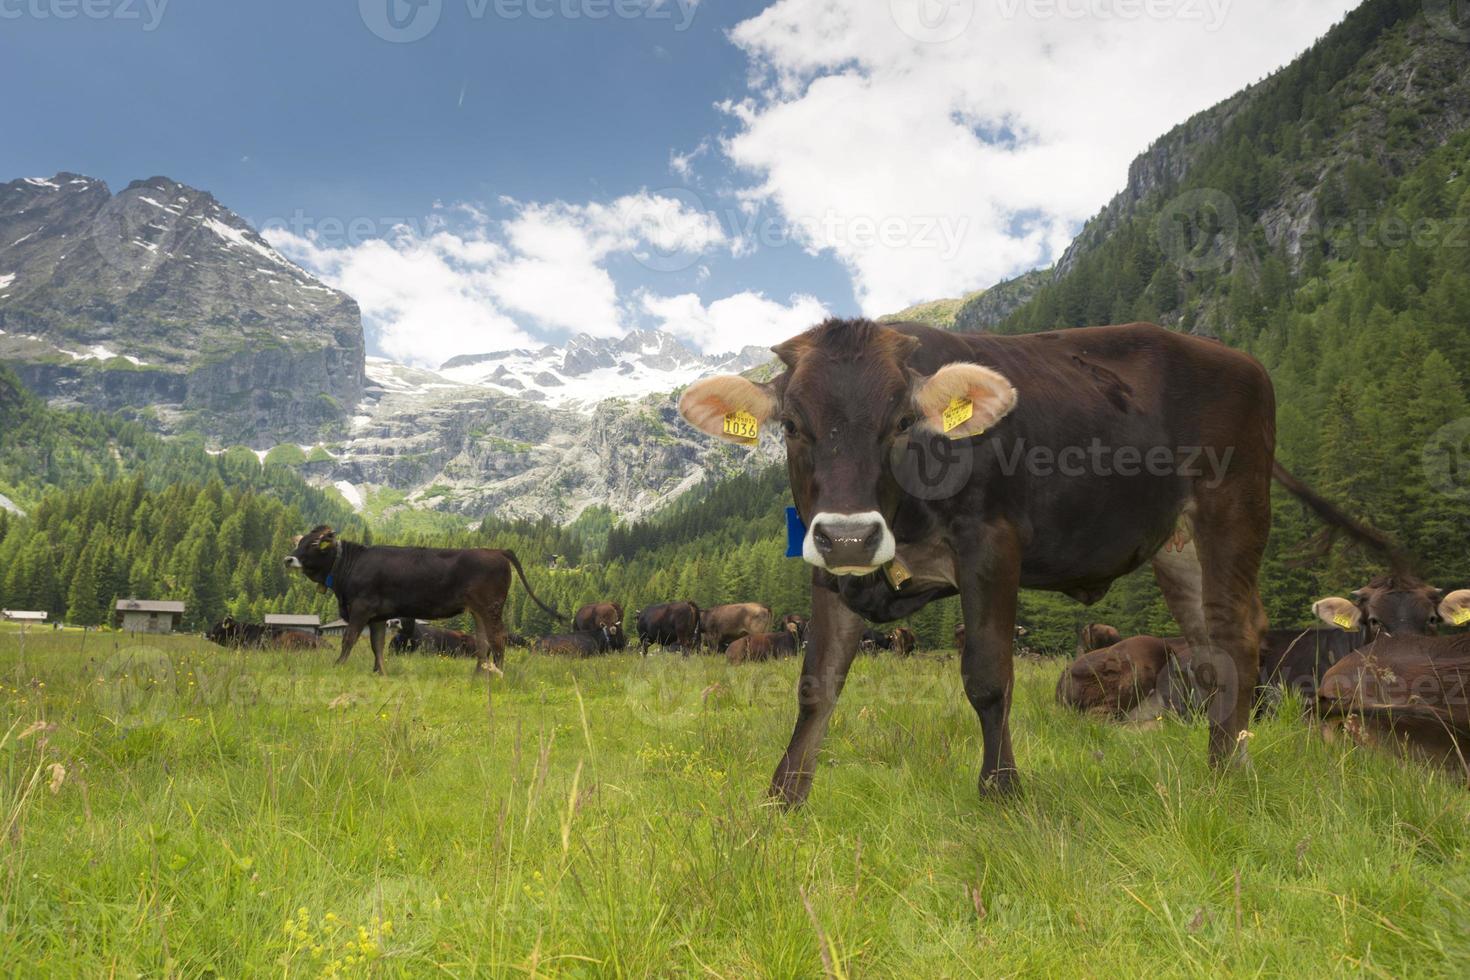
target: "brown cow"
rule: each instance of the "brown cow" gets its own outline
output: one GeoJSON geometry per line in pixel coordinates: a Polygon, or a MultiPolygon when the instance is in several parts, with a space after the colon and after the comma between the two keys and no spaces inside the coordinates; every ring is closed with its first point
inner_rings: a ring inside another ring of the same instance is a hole
{"type": "Polygon", "coordinates": [[[547,636],[533,639],[530,645],[532,651],[548,655],[588,657],[605,653],[612,649],[612,639],[611,630],[606,627],[597,627],[592,629],[576,631],[572,633],[547,636]]]}
{"type": "Polygon", "coordinates": [[[1076,652],[1079,657],[1089,652],[1109,647],[1121,642],[1122,636],[1116,628],[1108,624],[1093,623],[1082,628],[1076,652]]]}
{"type": "Polygon", "coordinates": [[[277,632],[270,638],[270,644],[278,649],[287,650],[310,650],[319,649],[324,645],[320,637],[314,634],[289,629],[277,632]]]}
{"type": "Polygon", "coordinates": [[[789,626],[794,625],[797,627],[799,642],[805,643],[809,617],[800,614],[788,613],[777,622],[777,627],[783,631],[789,626]]]}
{"type": "Polygon", "coordinates": [[[1369,646],[1353,652],[1327,671],[1317,693],[1317,707],[1328,733],[1340,727],[1362,744],[1384,745],[1456,772],[1464,780],[1470,772],[1470,634],[1440,637],[1379,637],[1369,646]]]}
{"type": "Polygon", "coordinates": [[[802,556],[813,566],[811,635],[798,692],[797,723],[770,785],[772,794],[792,806],[808,795],[821,743],[865,624],[901,620],[936,599],[959,594],[968,634],[960,659],[964,688],[983,732],[980,788],[1003,792],[1019,787],[1008,724],[1013,681],[1012,646],[1019,587],[1058,591],[1090,604],[1101,598],[1116,579],[1149,561],[1196,658],[1218,662],[1209,728],[1209,760],[1219,766],[1243,758],[1265,617],[1256,582],[1270,523],[1270,486],[1273,476],[1329,523],[1387,551],[1388,539],[1348,518],[1274,463],[1275,401],[1270,377],[1256,360],[1217,342],[1143,323],[1022,335],[963,334],[922,325],[830,320],[774,348],[787,370],[767,384],[733,375],[696,381],[681,396],[679,411],[692,425],[713,436],[743,445],[763,426],[776,426],[784,439],[793,501],[807,527],[802,556]]]}
{"type": "Polygon", "coordinates": [[[1121,719],[1148,701],[1155,693],[1170,656],[1168,641],[1150,636],[1135,636],[1107,647],[1085,653],[1064,669],[1057,683],[1055,696],[1058,703],[1082,711],[1098,713],[1121,719]]]}
{"type": "Polygon", "coordinates": [[[623,627],[624,611],[620,603],[608,601],[585,604],[576,613],[573,620],[573,630],[579,632],[593,631],[604,629],[608,630],[610,649],[619,650],[625,649],[627,641],[623,627]]]}
{"type": "Polygon", "coordinates": [[[727,647],[726,654],[729,663],[736,664],[760,662],[786,656],[794,656],[798,653],[799,637],[797,627],[790,623],[784,631],[752,634],[736,639],[727,647]]]}
{"type": "Polygon", "coordinates": [[[1313,614],[1326,625],[1305,630],[1293,628],[1268,630],[1262,641],[1259,702],[1267,706],[1276,687],[1297,691],[1309,707],[1314,702],[1318,686],[1329,669],[1355,650],[1366,645],[1382,634],[1399,637],[1433,635],[1442,621],[1457,626],[1470,620],[1470,590],[1459,590],[1445,596],[1441,590],[1405,573],[1379,576],[1351,594],[1352,600],[1330,596],[1313,604],[1313,614]]]}
{"type": "Polygon", "coordinates": [[[502,616],[513,570],[534,602],[554,618],[563,619],[560,613],[543,603],[529,587],[517,557],[512,551],[484,549],[451,549],[369,546],[338,539],[332,528],[322,524],[297,541],[294,551],[283,559],[287,566],[298,570],[322,589],[336,594],[340,615],[347,623],[337,664],[345,662],[363,629],[368,628],[374,655],[374,672],[385,673],[383,654],[388,620],[396,618],[423,620],[447,619],[468,610],[474,618],[478,668],[501,671],[506,635],[502,616]]]}
{"type": "Polygon", "coordinates": [[[646,657],[650,644],[657,644],[665,647],[678,646],[684,656],[688,656],[699,642],[700,610],[694,603],[686,601],[650,605],[639,612],[636,622],[640,644],[640,653],[646,657]]]}
{"type": "Polygon", "coordinates": [[[895,654],[905,657],[911,656],[917,650],[917,638],[915,633],[907,627],[897,627],[888,634],[889,648],[895,654]]]}
{"type": "Polygon", "coordinates": [[[742,636],[770,632],[772,622],[772,611],[768,606],[758,603],[737,603],[716,606],[703,610],[700,616],[700,630],[703,642],[713,652],[723,652],[729,643],[742,636]]]}

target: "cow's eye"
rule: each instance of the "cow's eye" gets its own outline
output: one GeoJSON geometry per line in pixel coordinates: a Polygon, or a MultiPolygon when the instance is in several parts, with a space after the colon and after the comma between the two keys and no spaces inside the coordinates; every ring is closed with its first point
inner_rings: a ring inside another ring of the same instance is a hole
{"type": "Polygon", "coordinates": [[[799,434],[797,425],[790,417],[781,419],[781,427],[786,436],[794,438],[799,434]]]}
{"type": "Polygon", "coordinates": [[[898,419],[897,426],[897,431],[902,434],[910,431],[916,423],[916,417],[912,414],[905,414],[898,419]]]}

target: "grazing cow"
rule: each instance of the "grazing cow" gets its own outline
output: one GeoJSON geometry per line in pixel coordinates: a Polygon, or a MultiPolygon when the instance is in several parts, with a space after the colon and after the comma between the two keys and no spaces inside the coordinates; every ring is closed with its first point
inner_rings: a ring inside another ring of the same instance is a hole
{"type": "Polygon", "coordinates": [[[1433,635],[1441,621],[1457,625],[1470,620],[1470,590],[1459,590],[1445,596],[1442,591],[1406,574],[1376,576],[1369,584],[1352,593],[1352,600],[1336,597],[1323,598],[1313,605],[1313,613],[1327,625],[1309,629],[1269,629],[1263,638],[1260,670],[1261,702],[1267,704],[1269,689],[1280,686],[1299,692],[1308,706],[1312,704],[1322,678],[1331,667],[1381,634],[1400,637],[1433,635]]]}
{"type": "Polygon", "coordinates": [[[809,617],[800,614],[788,613],[779,620],[776,625],[779,629],[784,630],[789,626],[796,625],[799,642],[804,644],[806,640],[806,634],[809,623],[809,617]]]}
{"type": "Polygon", "coordinates": [[[798,630],[795,624],[788,624],[784,630],[777,632],[750,634],[735,640],[727,647],[726,654],[729,663],[736,664],[760,662],[786,656],[796,656],[800,645],[798,630]]]}
{"type": "Polygon", "coordinates": [[[469,610],[475,621],[476,656],[479,668],[499,671],[504,659],[505,633],[502,616],[513,569],[534,602],[554,618],[562,619],[561,614],[541,601],[529,587],[518,559],[512,551],[485,549],[447,549],[371,546],[338,539],[331,527],[322,524],[300,539],[284,562],[337,597],[340,617],[347,622],[337,663],[345,662],[362,631],[368,628],[374,655],[374,672],[384,673],[383,653],[387,621],[394,618],[445,619],[469,610]]]}
{"type": "Polygon", "coordinates": [[[917,649],[917,636],[912,630],[906,627],[899,627],[888,633],[889,646],[890,650],[900,656],[907,657],[912,655],[917,649]]]}
{"type": "Polygon", "coordinates": [[[1145,704],[1154,694],[1171,655],[1167,640],[1149,636],[1135,636],[1101,649],[1086,652],[1065,668],[1058,681],[1055,696],[1058,703],[1082,711],[1098,713],[1121,719],[1145,704]]]}
{"type": "Polygon", "coordinates": [[[477,656],[477,644],[474,636],[458,630],[452,630],[424,625],[411,618],[405,618],[389,645],[395,654],[412,652],[438,654],[454,657],[477,656]]]}
{"type": "Polygon", "coordinates": [[[1438,637],[1381,636],[1328,669],[1317,692],[1316,703],[1328,734],[1340,727],[1358,742],[1389,747],[1456,772],[1464,780],[1470,771],[1470,634],[1438,637]]]}
{"type": "Polygon", "coordinates": [[[742,636],[769,632],[772,624],[772,613],[769,607],[759,603],[737,603],[716,606],[703,610],[700,615],[700,631],[704,642],[712,652],[723,652],[729,643],[742,636]]]}
{"type": "Polygon", "coordinates": [[[1174,618],[1181,624],[1196,659],[1219,662],[1209,728],[1209,759],[1219,766],[1243,756],[1265,615],[1255,583],[1270,524],[1270,484],[1273,476],[1328,523],[1388,552],[1388,539],[1348,518],[1274,463],[1275,406],[1271,378],[1254,358],[1210,340],[1144,323],[1013,336],[958,333],[919,325],[830,320],[774,348],[787,370],[767,384],[734,375],[705,379],[686,388],[678,406],[687,422],[713,436],[747,446],[762,426],[775,425],[784,439],[793,499],[807,530],[802,552],[812,571],[812,622],[792,738],[772,778],[771,794],[792,806],[809,794],[819,748],[867,622],[903,619],[935,599],[959,594],[967,632],[960,660],[964,687],[982,730],[981,789],[1006,792],[1019,786],[1008,725],[1013,679],[1012,644],[1019,587],[1058,591],[1090,604],[1101,598],[1115,580],[1150,560],[1174,618]]]}
{"type": "Polygon", "coordinates": [[[627,642],[623,627],[624,611],[621,604],[609,601],[583,605],[576,613],[573,620],[573,630],[577,632],[593,631],[605,628],[609,631],[610,649],[625,650],[627,642]]]}
{"type": "Polygon", "coordinates": [[[212,626],[205,634],[206,639],[218,645],[229,648],[258,648],[264,646],[269,636],[263,624],[240,623],[230,615],[212,626]]]}
{"type": "Polygon", "coordinates": [[[550,655],[589,657],[605,653],[614,648],[611,630],[603,625],[590,629],[578,630],[568,634],[559,634],[537,638],[531,641],[531,649],[535,652],[550,655]]]}
{"type": "Polygon", "coordinates": [[[859,651],[873,653],[880,649],[890,649],[890,635],[881,631],[870,628],[864,628],[859,640],[859,651]]]}
{"type": "Polygon", "coordinates": [[[686,601],[651,605],[639,612],[636,623],[640,645],[640,653],[646,657],[650,643],[665,647],[678,646],[684,655],[688,655],[699,641],[700,611],[696,604],[686,601]]]}
{"type": "Polygon", "coordinates": [[[1079,657],[1091,651],[1098,650],[1115,645],[1123,640],[1121,634],[1115,627],[1106,624],[1095,623],[1085,626],[1081,631],[1077,648],[1077,653],[1079,657]]]}

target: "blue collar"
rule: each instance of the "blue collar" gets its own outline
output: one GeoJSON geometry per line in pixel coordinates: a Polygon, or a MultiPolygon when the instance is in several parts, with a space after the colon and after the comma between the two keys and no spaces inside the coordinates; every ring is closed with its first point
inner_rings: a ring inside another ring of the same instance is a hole
{"type": "Polygon", "coordinates": [[[334,579],[334,575],[331,573],[329,573],[324,583],[326,588],[331,589],[333,588],[334,579]]]}

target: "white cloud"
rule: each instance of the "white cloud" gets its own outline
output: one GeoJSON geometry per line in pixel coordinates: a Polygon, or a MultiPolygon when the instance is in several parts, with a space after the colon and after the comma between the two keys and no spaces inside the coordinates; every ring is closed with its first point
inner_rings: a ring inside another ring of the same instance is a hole
{"type": "Polygon", "coordinates": [[[864,312],[879,315],[925,299],[957,295],[1054,259],[1078,225],[1125,185],[1129,161],[1166,130],[1289,62],[1354,5],[1354,0],[1089,0],[779,0],[731,32],[751,61],[751,95],[724,107],[739,127],[722,145],[729,159],[761,180],[749,195],[807,230],[807,245],[832,252],[850,271],[864,312]],[[954,248],[919,247],[921,226],[946,219],[963,230],[954,248]],[[854,234],[854,221],[896,230],[888,237],[854,234]],[[955,38],[944,43],[925,43],[914,36],[955,38]]]}
{"type": "Polygon", "coordinates": [[[640,296],[642,310],[654,318],[656,326],[705,351],[729,351],[745,346],[771,346],[787,339],[818,323],[828,315],[828,310],[820,301],[809,295],[793,295],[787,305],[771,300],[759,293],[746,291],[704,305],[697,295],[690,293],[672,296],[659,296],[645,293],[640,296]]]}
{"type": "MultiPolygon", "coordinates": [[[[497,221],[470,204],[440,210],[422,227],[397,226],[383,236],[353,240],[322,234],[314,229],[265,228],[264,235],[278,250],[357,299],[376,339],[377,348],[396,361],[434,366],[457,354],[535,345],[567,332],[617,337],[632,327],[605,263],[615,254],[700,254],[729,244],[715,217],[678,197],[640,192],[603,204],[506,204],[511,216],[497,221]]],[[[353,227],[351,222],[321,223],[321,227],[353,227]]]]}

